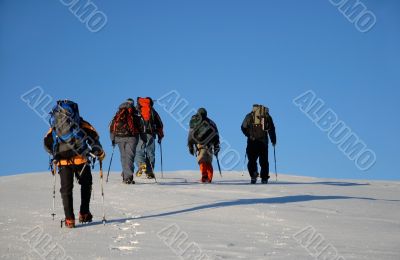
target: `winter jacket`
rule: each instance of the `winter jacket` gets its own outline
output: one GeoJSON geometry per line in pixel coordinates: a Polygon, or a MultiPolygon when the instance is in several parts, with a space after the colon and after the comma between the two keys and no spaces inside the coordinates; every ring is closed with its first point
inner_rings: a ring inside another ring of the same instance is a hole
{"type": "MultiPolygon", "coordinates": [[[[257,140],[263,142],[268,143],[268,135],[271,140],[271,142],[274,146],[276,143],[276,137],[275,128],[272,117],[268,114],[267,115],[267,116],[265,124],[265,135],[261,138],[257,140]]],[[[247,137],[249,141],[256,141],[256,140],[252,134],[253,132],[253,112],[247,114],[241,126],[241,129],[244,135],[247,137]]]]}
{"type": "Polygon", "coordinates": [[[143,118],[142,121],[142,123],[144,127],[144,133],[152,135],[155,137],[156,134],[159,140],[163,138],[164,137],[163,124],[162,120],[157,111],[153,108],[151,110],[151,120],[150,118],[149,122],[145,122],[143,118]]]}
{"type": "MultiPolygon", "coordinates": [[[[91,152],[97,152],[102,153],[103,151],[101,145],[99,141],[99,136],[97,132],[93,126],[85,120],[81,119],[80,127],[82,131],[86,134],[85,140],[90,147],[97,150],[91,152]],[[100,149],[102,151],[97,151],[100,149]]],[[[87,162],[87,158],[82,155],[78,154],[70,158],[62,158],[58,160],[58,166],[73,165],[78,165],[83,164],[87,162]]],[[[50,154],[52,154],[53,142],[53,138],[52,129],[51,127],[44,137],[44,147],[46,151],[50,154]]]]}
{"type": "Polygon", "coordinates": [[[131,102],[125,102],[120,105],[116,114],[117,115],[120,110],[126,108],[133,108],[135,114],[133,118],[134,129],[134,133],[131,133],[125,136],[116,136],[112,128],[116,119],[116,115],[114,117],[110,123],[109,128],[110,134],[110,138],[113,143],[136,142],[135,141],[135,140],[139,135],[143,133],[143,125],[141,121],[140,115],[136,109],[132,104],[131,102]]]}
{"type": "Polygon", "coordinates": [[[214,121],[213,121],[207,117],[202,120],[206,123],[202,123],[208,127],[207,134],[208,134],[204,139],[203,137],[201,141],[196,138],[196,133],[197,129],[192,129],[192,127],[189,131],[188,138],[188,146],[190,147],[194,145],[201,145],[201,147],[209,147],[207,148],[213,147],[219,149],[220,143],[218,129],[214,121]]]}

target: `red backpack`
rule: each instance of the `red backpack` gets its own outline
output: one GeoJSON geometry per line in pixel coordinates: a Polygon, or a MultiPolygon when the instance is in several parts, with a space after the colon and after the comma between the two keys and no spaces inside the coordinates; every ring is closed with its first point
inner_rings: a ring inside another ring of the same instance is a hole
{"type": "Polygon", "coordinates": [[[132,107],[123,107],[117,112],[112,121],[110,127],[110,132],[112,132],[115,136],[120,137],[129,137],[139,133],[139,129],[137,128],[137,124],[135,124],[135,117],[137,117],[135,109],[132,107]]]}

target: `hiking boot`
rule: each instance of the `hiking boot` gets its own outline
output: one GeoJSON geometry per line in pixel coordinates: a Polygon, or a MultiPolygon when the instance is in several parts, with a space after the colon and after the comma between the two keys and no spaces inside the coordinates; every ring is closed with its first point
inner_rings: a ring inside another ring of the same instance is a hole
{"type": "Polygon", "coordinates": [[[122,181],[124,182],[122,183],[127,184],[135,184],[135,181],[132,179],[127,179],[122,181]]]}
{"type": "Polygon", "coordinates": [[[92,222],[93,218],[93,216],[90,212],[88,213],[81,213],[80,211],[79,216],[79,223],[88,223],[92,222]]]}
{"type": "Polygon", "coordinates": [[[139,166],[137,173],[136,171],[136,176],[139,177],[143,175],[144,172],[145,174],[147,170],[147,166],[146,163],[140,163],[139,166]]]}
{"type": "Polygon", "coordinates": [[[256,178],[252,178],[251,180],[251,184],[256,184],[257,180],[256,178]]]}
{"type": "Polygon", "coordinates": [[[70,228],[75,228],[75,219],[66,218],[65,221],[65,227],[70,228]]]}
{"type": "Polygon", "coordinates": [[[264,179],[262,179],[261,182],[263,184],[268,184],[268,178],[264,179]]]}
{"type": "Polygon", "coordinates": [[[147,179],[154,179],[155,177],[154,173],[151,172],[146,174],[147,179]]]}
{"type": "Polygon", "coordinates": [[[139,177],[143,176],[142,175],[142,169],[139,168],[137,172],[136,171],[136,176],[139,177]]]}

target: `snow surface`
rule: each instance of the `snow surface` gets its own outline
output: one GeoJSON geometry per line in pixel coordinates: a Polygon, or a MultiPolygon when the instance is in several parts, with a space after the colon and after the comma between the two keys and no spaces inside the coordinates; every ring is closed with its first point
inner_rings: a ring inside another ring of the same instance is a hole
{"type": "MultiPolygon", "coordinates": [[[[105,226],[101,223],[102,211],[98,172],[94,173],[94,191],[91,210],[95,218],[92,224],[79,225],[76,229],[60,228],[60,220],[64,217],[59,192],[59,178],[57,178],[56,214],[54,222],[51,217],[52,199],[52,176],[48,173],[38,173],[0,177],[0,259],[325,259],[400,259],[400,183],[396,182],[322,179],[281,175],[278,182],[273,181],[268,185],[250,185],[248,176],[237,172],[225,173],[222,179],[217,172],[213,184],[199,184],[199,172],[184,171],[164,174],[163,180],[158,173],[158,185],[151,180],[137,179],[138,185],[125,185],[121,183],[119,174],[113,173],[105,187],[105,205],[107,222],[105,226]]],[[[75,184],[74,193],[75,212],[78,214],[80,200],[79,185],[75,184]]]]}

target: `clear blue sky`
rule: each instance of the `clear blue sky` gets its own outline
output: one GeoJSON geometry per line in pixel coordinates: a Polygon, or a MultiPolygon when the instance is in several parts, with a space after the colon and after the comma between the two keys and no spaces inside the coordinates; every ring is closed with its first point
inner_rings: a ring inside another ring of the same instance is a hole
{"type": "MultiPolygon", "coordinates": [[[[400,124],[398,119],[400,91],[400,2],[396,0],[364,0],[363,3],[378,17],[375,27],[367,33],[361,33],[327,0],[310,1],[267,0],[139,1],[128,0],[110,1],[93,1],[107,17],[107,25],[97,33],[90,32],[60,1],[14,0],[0,0],[0,84],[2,124],[1,128],[0,175],[47,170],[48,158],[42,147],[42,139],[47,129],[46,124],[19,98],[22,94],[36,86],[41,86],[46,93],[56,99],[69,98],[79,103],[81,114],[97,128],[107,153],[112,154],[107,127],[119,103],[128,97],[151,96],[156,99],[175,89],[189,103],[188,108],[207,107],[210,116],[218,125],[222,136],[240,153],[242,160],[236,169],[241,170],[246,142],[240,130],[240,124],[253,103],[262,103],[269,107],[277,128],[278,142],[278,171],[283,173],[324,177],[368,179],[399,179],[399,143],[400,124]],[[318,127],[293,104],[292,99],[309,89],[313,90],[377,155],[376,164],[366,172],[360,171],[328,138],[318,127]]],[[[195,159],[188,154],[186,146],[186,133],[166,111],[156,106],[165,123],[164,170],[198,169],[195,159]]],[[[112,168],[120,171],[118,153],[112,168]]]]}

